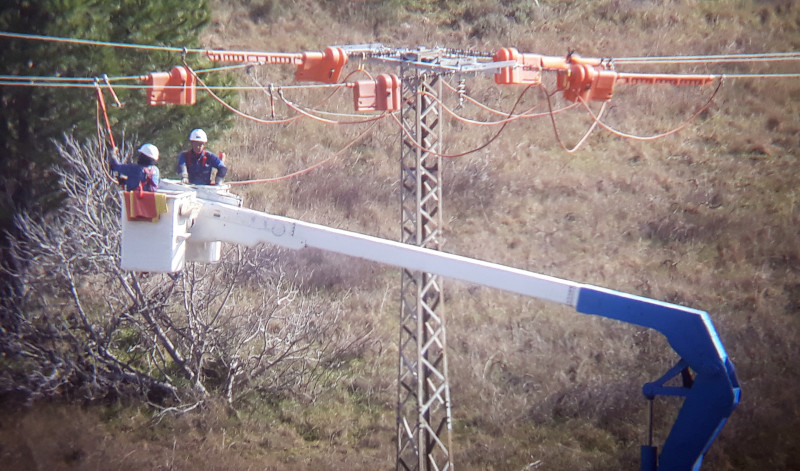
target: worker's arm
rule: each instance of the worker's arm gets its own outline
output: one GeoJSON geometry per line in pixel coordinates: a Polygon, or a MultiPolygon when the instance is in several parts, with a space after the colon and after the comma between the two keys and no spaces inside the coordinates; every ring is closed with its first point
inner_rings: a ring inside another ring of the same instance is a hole
{"type": "MultiPolygon", "coordinates": [[[[221,158],[217,157],[216,159],[216,163],[213,165],[216,169],[215,184],[219,185],[219,184],[223,183],[225,177],[227,173],[227,168],[224,162],[221,158]]],[[[223,155],[225,154],[220,154],[223,155]]]]}
{"type": "Polygon", "coordinates": [[[111,172],[116,174],[116,183],[120,185],[126,186],[129,172],[126,164],[122,164],[116,159],[116,154],[109,155],[109,167],[111,172]]]}
{"type": "Polygon", "coordinates": [[[117,170],[120,165],[120,163],[116,158],[114,154],[113,154],[109,156],[109,167],[112,172],[117,170]]]}
{"type": "Polygon", "coordinates": [[[186,164],[186,160],[185,153],[182,153],[178,156],[176,168],[176,173],[180,176],[182,183],[188,183],[188,172],[186,164]]]}

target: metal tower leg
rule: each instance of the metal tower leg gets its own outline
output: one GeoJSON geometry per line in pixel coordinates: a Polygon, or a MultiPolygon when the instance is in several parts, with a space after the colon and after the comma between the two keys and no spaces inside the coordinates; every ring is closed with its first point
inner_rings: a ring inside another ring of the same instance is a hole
{"type": "MultiPolygon", "coordinates": [[[[400,325],[397,427],[397,470],[453,470],[451,452],[451,434],[452,428],[449,385],[447,371],[445,326],[440,278],[436,275],[403,269],[401,284],[401,312],[400,325]]],[[[439,249],[442,223],[442,191],[440,183],[441,154],[441,104],[435,98],[440,96],[441,82],[437,74],[425,75],[416,70],[403,68],[401,72],[403,105],[401,111],[402,124],[401,169],[402,242],[432,249],[439,249]]]]}

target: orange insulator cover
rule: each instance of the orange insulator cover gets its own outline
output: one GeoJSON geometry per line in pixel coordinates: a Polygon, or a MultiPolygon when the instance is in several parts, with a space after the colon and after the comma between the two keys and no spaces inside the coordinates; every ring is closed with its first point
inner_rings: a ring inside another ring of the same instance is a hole
{"type": "Polygon", "coordinates": [[[557,88],[564,92],[564,98],[570,101],[577,101],[580,99],[585,102],[592,101],[604,101],[609,100],[612,96],[617,79],[617,72],[610,70],[604,70],[582,63],[570,63],[568,69],[558,72],[557,79],[557,88]]]}
{"type": "Polygon", "coordinates": [[[256,63],[259,64],[292,64],[299,63],[302,58],[302,54],[296,53],[256,52],[250,51],[214,50],[207,50],[206,53],[209,59],[216,62],[256,63]]]}
{"type": "Polygon", "coordinates": [[[312,81],[326,83],[338,83],[343,68],[347,62],[347,54],[340,48],[327,47],[324,52],[304,52],[295,74],[296,81],[312,81]]]}
{"type": "Polygon", "coordinates": [[[400,109],[400,80],[395,74],[379,74],[375,80],[367,80],[357,81],[354,86],[354,107],[356,111],[395,111],[400,109]]]}
{"type": "Polygon", "coordinates": [[[629,84],[667,84],[679,86],[684,85],[701,86],[713,83],[716,78],[714,75],[694,75],[672,74],[656,74],[634,73],[619,73],[618,82],[629,84]]]}
{"type": "MultiPolygon", "coordinates": [[[[517,49],[513,48],[502,48],[497,51],[493,57],[493,62],[501,62],[513,60],[513,61],[517,61],[519,54],[517,49]]],[[[497,73],[494,76],[495,83],[503,85],[504,84],[512,84],[516,83],[514,79],[514,67],[504,67],[497,73]]]]}
{"type": "Polygon", "coordinates": [[[170,104],[185,105],[193,105],[196,101],[196,83],[194,75],[184,66],[174,66],[170,72],[158,72],[142,77],[142,80],[149,86],[148,93],[148,101],[151,106],[170,104]]]}
{"type": "Polygon", "coordinates": [[[494,75],[495,83],[500,84],[541,84],[542,56],[537,54],[520,54],[516,48],[500,48],[493,57],[493,62],[516,61],[518,65],[511,67],[504,67],[500,71],[494,75]]]}
{"type": "Polygon", "coordinates": [[[617,72],[610,70],[599,70],[591,89],[591,92],[587,98],[591,101],[606,101],[611,99],[617,79],[617,72]]]}

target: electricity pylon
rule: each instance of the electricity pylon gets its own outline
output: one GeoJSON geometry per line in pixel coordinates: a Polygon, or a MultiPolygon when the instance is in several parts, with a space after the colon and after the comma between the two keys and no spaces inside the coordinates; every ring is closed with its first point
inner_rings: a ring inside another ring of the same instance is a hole
{"type": "MultiPolygon", "coordinates": [[[[441,280],[437,275],[404,269],[402,273],[399,351],[397,429],[397,469],[423,471],[452,470],[451,441],[452,425],[446,351],[446,337],[441,280]]],[[[438,74],[409,67],[401,67],[402,96],[401,119],[401,204],[402,242],[436,250],[440,249],[442,225],[441,157],[442,135],[441,79],[438,74]]]]}

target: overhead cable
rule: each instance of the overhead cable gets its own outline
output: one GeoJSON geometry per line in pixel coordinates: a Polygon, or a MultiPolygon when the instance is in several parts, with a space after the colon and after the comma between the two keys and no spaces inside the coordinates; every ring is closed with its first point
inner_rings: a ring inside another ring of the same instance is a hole
{"type": "Polygon", "coordinates": [[[230,185],[243,185],[274,182],[284,180],[305,174],[335,159],[370,133],[374,127],[378,124],[378,121],[374,121],[369,127],[346,145],[334,154],[315,164],[302,170],[294,172],[290,174],[278,177],[263,179],[248,180],[242,181],[229,182],[230,185]]]}
{"type": "Polygon", "coordinates": [[[99,46],[124,48],[150,50],[178,52],[205,53],[204,49],[190,49],[179,47],[160,46],[137,44],[114,42],[51,36],[40,35],[19,33],[4,32],[0,32],[0,37],[46,41],[99,46]]]}
{"type": "Polygon", "coordinates": [[[791,52],[789,53],[766,53],[744,54],[711,55],[671,56],[615,57],[610,60],[615,63],[619,64],[630,63],[669,63],[720,62],[752,62],[775,61],[793,61],[800,60],[800,52],[791,52]]]}

